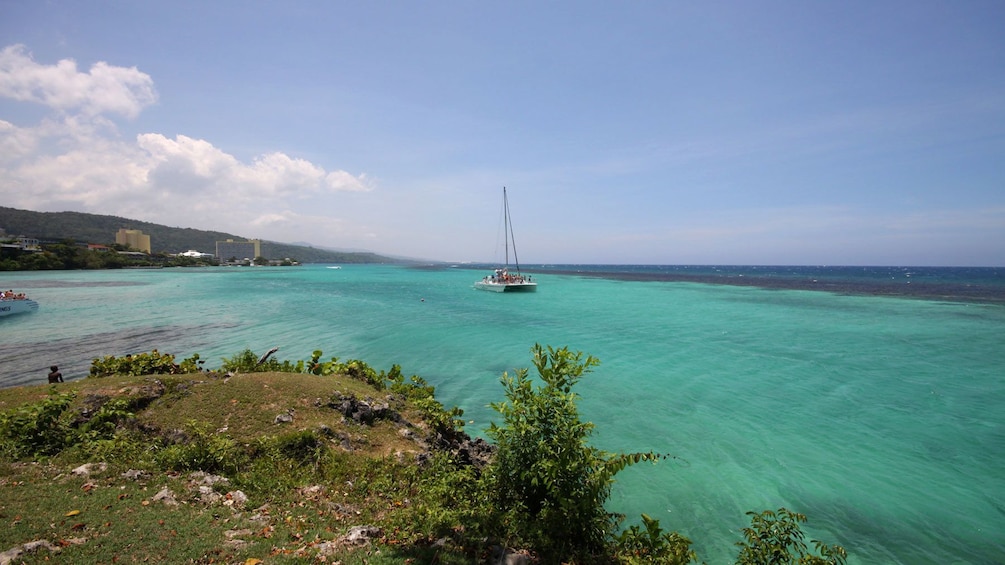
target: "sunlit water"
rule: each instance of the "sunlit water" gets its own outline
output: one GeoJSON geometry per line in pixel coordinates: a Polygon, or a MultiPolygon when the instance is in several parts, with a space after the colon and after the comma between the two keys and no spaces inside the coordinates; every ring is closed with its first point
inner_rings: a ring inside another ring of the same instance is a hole
{"type": "Polygon", "coordinates": [[[349,265],[337,270],[323,267],[0,273],[0,286],[28,293],[42,304],[38,313],[0,319],[0,386],[44,383],[49,364],[58,364],[69,379],[84,378],[94,357],[158,350],[183,358],[198,352],[210,368],[247,347],[260,354],[278,345],[278,359],[306,359],[315,348],[342,359],[360,358],[379,370],[395,365],[432,383],[443,403],[464,408],[468,432],[481,435],[495,414],[486,405],[502,398],[501,373],[528,366],[533,343],[570,347],[598,357],[603,363],[577,386],[583,418],[596,423],[595,445],[611,451],[657,451],[674,455],[670,461],[633,467],[619,475],[608,509],[626,514],[631,524],[644,512],[692,538],[701,558],[711,564],[732,563],[747,511],[784,507],[809,515],[808,536],[847,547],[851,563],[1003,563],[1005,541],[1005,306],[670,282],[639,282],[540,274],[538,293],[514,295],[480,292],[471,287],[483,272],[460,269],[421,270],[398,267],[349,265]]]}

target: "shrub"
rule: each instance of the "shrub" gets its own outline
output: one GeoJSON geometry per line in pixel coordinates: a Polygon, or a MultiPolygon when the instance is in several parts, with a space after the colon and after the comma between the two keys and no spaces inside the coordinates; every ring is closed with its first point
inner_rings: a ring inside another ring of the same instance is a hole
{"type": "Polygon", "coordinates": [[[86,436],[88,440],[109,439],[113,436],[120,422],[126,421],[135,418],[132,408],[132,402],[127,398],[108,399],[81,427],[81,432],[86,436]]]}
{"type": "Polygon", "coordinates": [[[327,443],[314,432],[309,430],[303,430],[282,435],[273,439],[272,443],[277,451],[283,456],[303,465],[308,465],[317,470],[327,452],[327,443]]]}
{"type": "Polygon", "coordinates": [[[227,436],[209,431],[205,424],[190,420],[186,427],[187,437],[186,441],[168,446],[156,454],[157,461],[165,468],[180,471],[201,471],[215,473],[233,474],[246,462],[247,457],[234,440],[227,436]]]}
{"type": "Polygon", "coordinates": [[[122,357],[106,356],[100,359],[93,359],[90,370],[89,377],[95,378],[119,375],[126,376],[140,376],[158,374],[173,374],[196,373],[201,371],[200,365],[204,362],[199,360],[198,354],[184,360],[179,364],[175,364],[175,356],[171,354],[163,354],[155,349],[150,352],[133,355],[126,355],[122,357]]]}
{"type": "Polygon", "coordinates": [[[59,393],[53,387],[47,398],[43,401],[0,413],[0,449],[14,459],[44,455],[54,455],[73,443],[77,432],[70,425],[69,418],[63,417],[76,395],[70,393],[59,393]]]}
{"type": "Polygon", "coordinates": [[[804,535],[800,528],[800,523],[807,521],[805,515],[789,511],[785,508],[780,508],[777,512],[766,510],[760,513],[748,512],[751,517],[751,526],[742,530],[746,540],[736,543],[741,549],[737,559],[737,565],[844,565],[847,555],[843,547],[837,545],[829,546],[817,540],[811,540],[820,556],[807,553],[807,546],[803,541],[804,535]]]}
{"type": "Polygon", "coordinates": [[[61,451],[73,448],[86,458],[93,457],[95,453],[123,449],[131,440],[119,436],[119,423],[135,418],[130,401],[126,399],[110,399],[86,419],[81,419],[81,413],[68,410],[76,396],[72,393],[59,393],[52,389],[49,396],[43,401],[14,409],[0,414],[0,451],[15,459],[29,457],[58,455],[61,451]]]}
{"type": "Polygon", "coordinates": [[[676,532],[664,532],[660,526],[659,521],[650,517],[646,514],[642,514],[644,529],[635,524],[624,531],[614,539],[615,554],[619,562],[629,565],[659,564],[664,565],[684,565],[697,559],[695,552],[690,549],[691,541],[686,537],[676,532]]]}
{"type": "Polygon", "coordinates": [[[290,373],[294,372],[298,373],[303,372],[303,362],[292,363],[288,360],[280,361],[267,355],[265,359],[260,362],[261,358],[248,348],[230,358],[223,358],[220,370],[224,372],[242,373],[265,372],[286,372],[290,373]]]}
{"type": "Polygon", "coordinates": [[[577,381],[600,362],[593,357],[571,352],[566,348],[545,350],[538,344],[532,348],[535,366],[545,385],[534,387],[526,369],[519,369],[514,377],[504,374],[502,380],[508,400],[490,405],[503,416],[503,426],[492,424],[488,432],[497,443],[498,451],[489,473],[496,508],[505,509],[502,526],[505,535],[531,545],[549,562],[573,556],[589,557],[603,551],[620,518],[604,509],[615,474],[629,465],[645,460],[655,461],[662,457],[654,453],[610,454],[587,445],[594,425],[580,421],[576,405],[577,395],[570,391],[577,381]]]}

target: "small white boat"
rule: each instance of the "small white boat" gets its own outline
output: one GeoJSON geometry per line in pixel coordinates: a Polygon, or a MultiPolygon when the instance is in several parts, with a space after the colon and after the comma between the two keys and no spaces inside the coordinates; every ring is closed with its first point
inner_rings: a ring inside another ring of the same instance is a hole
{"type": "Polygon", "coordinates": [[[532,280],[531,276],[526,276],[521,273],[517,256],[510,215],[506,190],[504,186],[503,193],[504,219],[503,217],[505,250],[505,266],[496,269],[493,275],[485,277],[474,284],[475,288],[493,292],[535,292],[538,284],[532,280]],[[509,265],[509,249],[512,244],[515,266],[515,274],[510,272],[509,265]]]}
{"type": "Polygon", "coordinates": [[[0,317],[8,316],[18,314],[36,312],[40,306],[36,301],[25,298],[2,298],[0,301],[0,317]]]}

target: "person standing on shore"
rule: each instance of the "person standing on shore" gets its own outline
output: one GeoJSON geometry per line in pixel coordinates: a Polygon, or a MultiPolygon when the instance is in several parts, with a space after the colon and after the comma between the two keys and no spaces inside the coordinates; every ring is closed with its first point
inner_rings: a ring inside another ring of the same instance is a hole
{"type": "Polygon", "coordinates": [[[54,365],[50,367],[50,372],[48,375],[48,379],[49,383],[60,383],[64,382],[62,375],[57,366],[54,365]]]}

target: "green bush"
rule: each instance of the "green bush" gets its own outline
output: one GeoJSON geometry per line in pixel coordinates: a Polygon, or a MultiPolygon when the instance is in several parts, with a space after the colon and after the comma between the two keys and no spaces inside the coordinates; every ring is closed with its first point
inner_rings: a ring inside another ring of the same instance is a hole
{"type": "Polygon", "coordinates": [[[820,556],[808,552],[800,526],[806,519],[805,515],[789,511],[785,508],[780,508],[777,512],[766,510],[760,513],[748,512],[751,517],[751,526],[743,529],[744,541],[736,543],[741,549],[737,559],[737,565],[844,565],[847,555],[842,546],[829,546],[817,540],[811,540],[820,556]]]}
{"type": "Polygon", "coordinates": [[[13,459],[57,454],[63,449],[75,443],[77,432],[70,424],[70,419],[64,415],[76,396],[72,393],[58,393],[53,386],[46,400],[0,413],[0,451],[13,459]]]}
{"type": "Polygon", "coordinates": [[[519,369],[514,378],[504,374],[502,380],[508,400],[490,405],[504,418],[502,427],[492,424],[488,432],[499,448],[488,475],[495,507],[504,510],[501,526],[506,538],[528,544],[535,548],[548,563],[571,557],[589,558],[604,552],[621,518],[605,511],[604,504],[609,495],[614,475],[629,465],[645,460],[655,461],[663,457],[654,453],[609,454],[587,444],[594,424],[580,421],[576,404],[577,395],[571,391],[577,381],[600,362],[593,357],[571,352],[566,348],[545,350],[538,344],[532,348],[535,366],[545,385],[535,387],[526,369],[519,369]]]}
{"type": "Polygon", "coordinates": [[[202,423],[190,421],[186,427],[187,440],[169,445],[158,452],[156,458],[158,463],[164,468],[179,471],[199,471],[228,474],[236,473],[248,459],[246,454],[235,441],[228,436],[212,432],[202,423]]]}
{"type": "Polygon", "coordinates": [[[316,469],[320,466],[328,450],[326,442],[314,432],[309,430],[304,430],[282,435],[273,439],[272,443],[279,454],[302,465],[308,465],[316,469]]]}
{"type": "Polygon", "coordinates": [[[676,532],[664,532],[660,526],[659,521],[642,513],[642,518],[644,529],[635,524],[624,531],[614,539],[615,554],[619,562],[628,565],[684,565],[697,560],[695,552],[690,549],[691,541],[686,537],[676,532]]]}
{"type": "Polygon", "coordinates": [[[265,372],[277,372],[300,373],[304,372],[303,368],[304,366],[302,360],[294,364],[287,360],[281,361],[274,358],[270,357],[260,363],[259,360],[261,358],[248,348],[230,358],[224,358],[220,370],[223,372],[242,373],[265,372]]]}
{"type": "Polygon", "coordinates": [[[100,359],[94,359],[91,366],[89,376],[95,378],[114,376],[140,376],[158,374],[173,374],[196,373],[201,371],[201,363],[198,353],[184,360],[179,364],[175,364],[175,356],[171,354],[163,354],[155,349],[150,352],[133,355],[126,355],[122,357],[106,356],[100,359]]]}
{"type": "MultiPolygon", "coordinates": [[[[72,393],[59,393],[53,388],[46,399],[37,403],[26,405],[0,414],[0,452],[14,459],[56,455],[65,450],[73,449],[85,459],[93,458],[94,454],[115,451],[122,451],[131,440],[120,436],[119,424],[135,417],[131,402],[127,399],[110,399],[85,420],[80,419],[80,414],[69,410],[76,395],[72,393]]],[[[129,447],[130,452],[136,451],[129,447]]]]}
{"type": "MultiPolygon", "coordinates": [[[[484,483],[473,466],[458,466],[449,453],[436,453],[421,466],[411,465],[397,465],[393,483],[386,486],[402,504],[399,511],[389,515],[388,529],[393,532],[396,539],[405,543],[426,543],[447,537],[457,540],[484,539],[485,519],[489,512],[485,507],[488,497],[483,489],[484,483]]],[[[478,542],[470,544],[477,547],[478,542]]]]}

